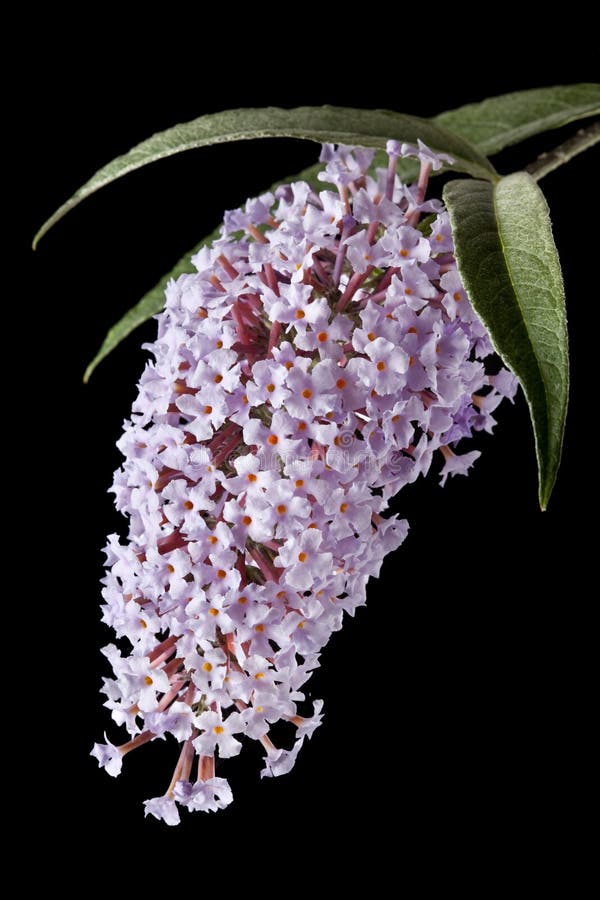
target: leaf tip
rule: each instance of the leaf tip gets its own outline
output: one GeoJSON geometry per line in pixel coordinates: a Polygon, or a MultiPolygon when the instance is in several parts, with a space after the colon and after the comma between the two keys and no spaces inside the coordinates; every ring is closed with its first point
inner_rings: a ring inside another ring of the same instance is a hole
{"type": "Polygon", "coordinates": [[[32,250],[36,250],[40,241],[61,217],[61,213],[62,207],[43,223],[35,235],[32,242],[32,250]]]}
{"type": "Polygon", "coordinates": [[[36,251],[40,241],[50,229],[53,223],[53,219],[49,219],[43,223],[36,233],[32,241],[32,250],[36,251]]]}
{"type": "Polygon", "coordinates": [[[541,512],[546,512],[553,490],[556,478],[553,478],[549,481],[544,482],[540,480],[538,496],[540,509],[541,512]]]}

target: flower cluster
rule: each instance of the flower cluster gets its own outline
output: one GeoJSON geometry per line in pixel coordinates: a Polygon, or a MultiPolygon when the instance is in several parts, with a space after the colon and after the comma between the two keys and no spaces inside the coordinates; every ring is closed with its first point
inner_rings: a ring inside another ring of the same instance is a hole
{"type": "Polygon", "coordinates": [[[388,143],[389,167],[371,172],[372,152],[342,147],[323,148],[322,192],[303,182],[286,185],[226,214],[221,237],[194,257],[197,272],[170,282],[153,352],[156,361],[146,366],[132,414],[119,444],[126,461],[115,477],[116,506],[129,518],[128,542],[109,538],[104,620],[132,648],[124,654],[113,644],[104,649],[116,676],[103,685],[113,719],[130,733],[128,743],[95,745],[93,753],[112,776],[119,773],[124,754],[145,742],[171,735],[183,746],[167,793],[146,802],[146,811],[174,825],[179,821],[178,804],[193,810],[217,810],[233,799],[227,781],[215,775],[215,759],[237,755],[242,735],[263,743],[266,776],[289,772],[302,745],[321,721],[321,701],[307,709],[303,688],[332,632],[341,628],[343,615],[364,604],[367,579],[377,576],[384,556],[402,543],[408,524],[385,513],[388,501],[401,487],[427,472],[436,450],[444,455],[442,478],[467,471],[479,452],[457,455],[451,447],[477,430],[493,428],[492,413],[503,396],[513,397],[517,383],[506,370],[489,375],[481,360],[493,351],[486,330],[473,312],[457,272],[448,217],[440,202],[424,200],[428,175],[442,160],[421,144],[417,147],[388,143]],[[415,187],[404,186],[395,174],[398,156],[418,156],[422,171],[415,187]],[[290,723],[289,749],[273,746],[269,727],[280,721],[290,723]]]}

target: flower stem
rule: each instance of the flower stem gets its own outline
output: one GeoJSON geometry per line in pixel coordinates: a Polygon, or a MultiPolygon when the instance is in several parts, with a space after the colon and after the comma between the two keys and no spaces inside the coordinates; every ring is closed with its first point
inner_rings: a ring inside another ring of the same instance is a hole
{"type": "Polygon", "coordinates": [[[525,171],[531,175],[536,182],[544,177],[582,152],[590,148],[600,141],[600,122],[596,122],[586,128],[580,130],[573,136],[551,151],[543,153],[534,161],[525,167],[525,171]]]}

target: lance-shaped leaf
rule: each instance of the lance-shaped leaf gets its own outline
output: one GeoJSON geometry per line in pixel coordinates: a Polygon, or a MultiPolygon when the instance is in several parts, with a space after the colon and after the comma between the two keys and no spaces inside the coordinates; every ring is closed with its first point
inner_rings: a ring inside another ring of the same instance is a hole
{"type": "Polygon", "coordinates": [[[482,178],[495,178],[495,170],[486,158],[464,139],[429,120],[383,110],[369,110],[324,106],[320,107],[304,107],[288,110],[274,107],[237,109],[206,115],[156,134],[102,168],[47,220],[34,239],[34,246],[51,227],[84,199],[113,181],[152,162],[189,150],[220,143],[270,137],[288,137],[384,149],[388,138],[416,143],[418,137],[435,150],[453,156],[456,170],[482,178]]]}
{"type": "Polygon", "coordinates": [[[568,345],[562,276],[545,199],[531,176],[525,173],[514,173],[494,185],[478,180],[458,180],[447,185],[443,195],[451,217],[458,267],[473,306],[487,327],[497,352],[520,380],[529,406],[534,431],[539,477],[539,498],[542,509],[546,508],[555,481],[560,459],[568,397],[568,345]]]}
{"type": "Polygon", "coordinates": [[[559,128],[574,121],[600,114],[600,84],[585,83],[571,85],[542,88],[505,94],[439,114],[434,118],[435,122],[462,136],[477,146],[481,153],[492,155],[507,147],[548,130],[559,128]]]}

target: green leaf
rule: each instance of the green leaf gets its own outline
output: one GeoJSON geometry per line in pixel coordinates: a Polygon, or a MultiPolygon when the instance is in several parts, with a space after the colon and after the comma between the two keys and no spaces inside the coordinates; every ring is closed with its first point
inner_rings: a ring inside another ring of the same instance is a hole
{"type": "Polygon", "coordinates": [[[482,178],[495,178],[495,170],[488,160],[466,141],[429,120],[382,110],[367,110],[324,106],[320,107],[304,107],[288,110],[274,107],[237,109],[206,115],[156,134],[102,168],[47,220],[34,238],[34,248],[45,233],[68,212],[93,193],[117,179],[152,162],[184,151],[221,143],[269,137],[287,137],[384,149],[388,139],[416,142],[418,137],[436,151],[448,153],[455,159],[455,169],[482,178]]]}
{"type": "Polygon", "coordinates": [[[433,118],[436,123],[460,135],[474,144],[484,155],[492,155],[507,147],[548,130],[561,127],[573,121],[600,114],[600,84],[589,83],[536,89],[506,94],[445,112],[433,118]]]}
{"type": "Polygon", "coordinates": [[[562,276],[545,199],[535,182],[528,173],[514,173],[494,185],[478,180],[457,180],[447,185],[443,193],[452,224],[458,268],[473,306],[489,330],[495,349],[521,382],[529,407],[534,431],[539,478],[539,498],[542,509],[546,508],[555,481],[560,459],[568,397],[568,344],[562,276]]]}

